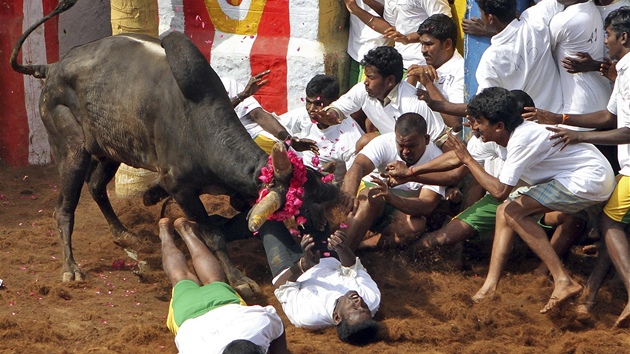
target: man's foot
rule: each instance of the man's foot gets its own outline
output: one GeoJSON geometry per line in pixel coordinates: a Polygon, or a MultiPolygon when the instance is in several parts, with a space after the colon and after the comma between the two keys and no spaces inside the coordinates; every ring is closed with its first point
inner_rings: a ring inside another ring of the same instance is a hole
{"type": "Polygon", "coordinates": [[[617,320],[614,325],[614,327],[619,328],[626,328],[630,326],[630,302],[629,302],[624,309],[622,313],[617,320]]]}
{"type": "Polygon", "coordinates": [[[163,218],[158,221],[159,228],[159,236],[162,242],[173,239],[173,231],[174,233],[173,223],[171,219],[167,218],[163,218]]]}
{"type": "Polygon", "coordinates": [[[474,304],[475,303],[479,303],[490,297],[495,294],[496,289],[486,289],[482,288],[471,298],[474,304]]]}
{"type": "Polygon", "coordinates": [[[539,312],[543,314],[548,312],[555,307],[561,304],[567,300],[581,293],[583,289],[583,286],[570,280],[570,284],[557,284],[548,302],[541,311],[539,312]]]}

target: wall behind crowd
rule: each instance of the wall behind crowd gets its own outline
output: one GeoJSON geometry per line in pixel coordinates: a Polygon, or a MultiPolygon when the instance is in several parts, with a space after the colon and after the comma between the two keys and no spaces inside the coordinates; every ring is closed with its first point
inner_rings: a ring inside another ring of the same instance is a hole
{"type": "MultiPolygon", "coordinates": [[[[23,47],[21,58],[23,63],[43,64],[55,62],[73,47],[116,33],[133,31],[157,36],[174,30],[186,33],[200,49],[220,76],[227,76],[244,83],[254,74],[268,69],[272,70],[268,84],[255,95],[265,109],[280,114],[303,104],[304,87],[313,75],[323,73],[345,78],[348,69],[347,44],[347,12],[340,0],[110,0],[79,0],[74,7],[57,18],[48,21],[30,36],[23,47]]],[[[0,0],[0,162],[13,166],[50,163],[51,159],[47,137],[39,116],[38,103],[43,80],[18,74],[12,71],[8,63],[13,45],[24,30],[55,7],[59,0],[0,0]]],[[[453,6],[454,18],[461,19],[466,6],[466,0],[457,0],[453,6]]]]}

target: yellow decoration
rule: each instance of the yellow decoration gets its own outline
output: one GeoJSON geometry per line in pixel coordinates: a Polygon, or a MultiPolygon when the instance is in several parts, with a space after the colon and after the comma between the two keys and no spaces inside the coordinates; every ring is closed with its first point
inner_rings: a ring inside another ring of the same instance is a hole
{"type": "Polygon", "coordinates": [[[158,37],[158,11],[157,0],[111,0],[110,4],[111,8],[111,16],[112,34],[127,33],[146,34],[154,37],[158,37]]]}
{"type": "Polygon", "coordinates": [[[257,34],[260,22],[266,2],[266,0],[251,0],[249,8],[245,8],[241,6],[244,1],[234,0],[205,0],[205,3],[215,28],[225,33],[230,33],[242,35],[253,35],[257,34]],[[225,11],[229,9],[231,14],[237,10],[240,14],[246,13],[242,20],[230,17],[225,11]]]}

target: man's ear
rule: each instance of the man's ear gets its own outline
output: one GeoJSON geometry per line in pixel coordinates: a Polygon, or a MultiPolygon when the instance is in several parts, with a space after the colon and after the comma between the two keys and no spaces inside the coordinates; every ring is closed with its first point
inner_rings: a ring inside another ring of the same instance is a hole
{"type": "Polygon", "coordinates": [[[625,46],[629,44],[628,39],[629,41],[629,34],[627,32],[623,32],[620,37],[620,43],[625,46]]]}
{"type": "Polygon", "coordinates": [[[394,75],[389,75],[386,79],[386,84],[388,88],[393,88],[397,83],[396,84],[396,79],[394,75]]]}
{"type": "Polygon", "coordinates": [[[451,38],[447,38],[446,40],[442,42],[442,48],[443,50],[448,51],[452,49],[453,47],[453,42],[451,38]]]}
{"type": "Polygon", "coordinates": [[[429,144],[431,141],[431,136],[428,134],[426,134],[425,137],[425,145],[429,145],[429,144]]]}
{"type": "Polygon", "coordinates": [[[496,128],[497,131],[500,131],[505,130],[505,126],[504,122],[498,122],[496,128]]]}
{"type": "Polygon", "coordinates": [[[333,315],[333,320],[335,323],[335,325],[339,325],[342,320],[342,317],[337,310],[334,310],[333,315]]]}

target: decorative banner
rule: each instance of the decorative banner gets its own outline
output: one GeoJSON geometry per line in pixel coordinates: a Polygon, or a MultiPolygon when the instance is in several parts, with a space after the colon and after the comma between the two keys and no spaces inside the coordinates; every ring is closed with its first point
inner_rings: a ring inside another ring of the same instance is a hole
{"type": "MultiPolygon", "coordinates": [[[[258,33],[259,26],[267,0],[205,0],[207,9],[217,29],[226,33],[232,33],[242,35],[254,35],[258,33]]],[[[288,3],[288,1],[283,1],[273,0],[268,2],[281,3],[288,3]]]]}

